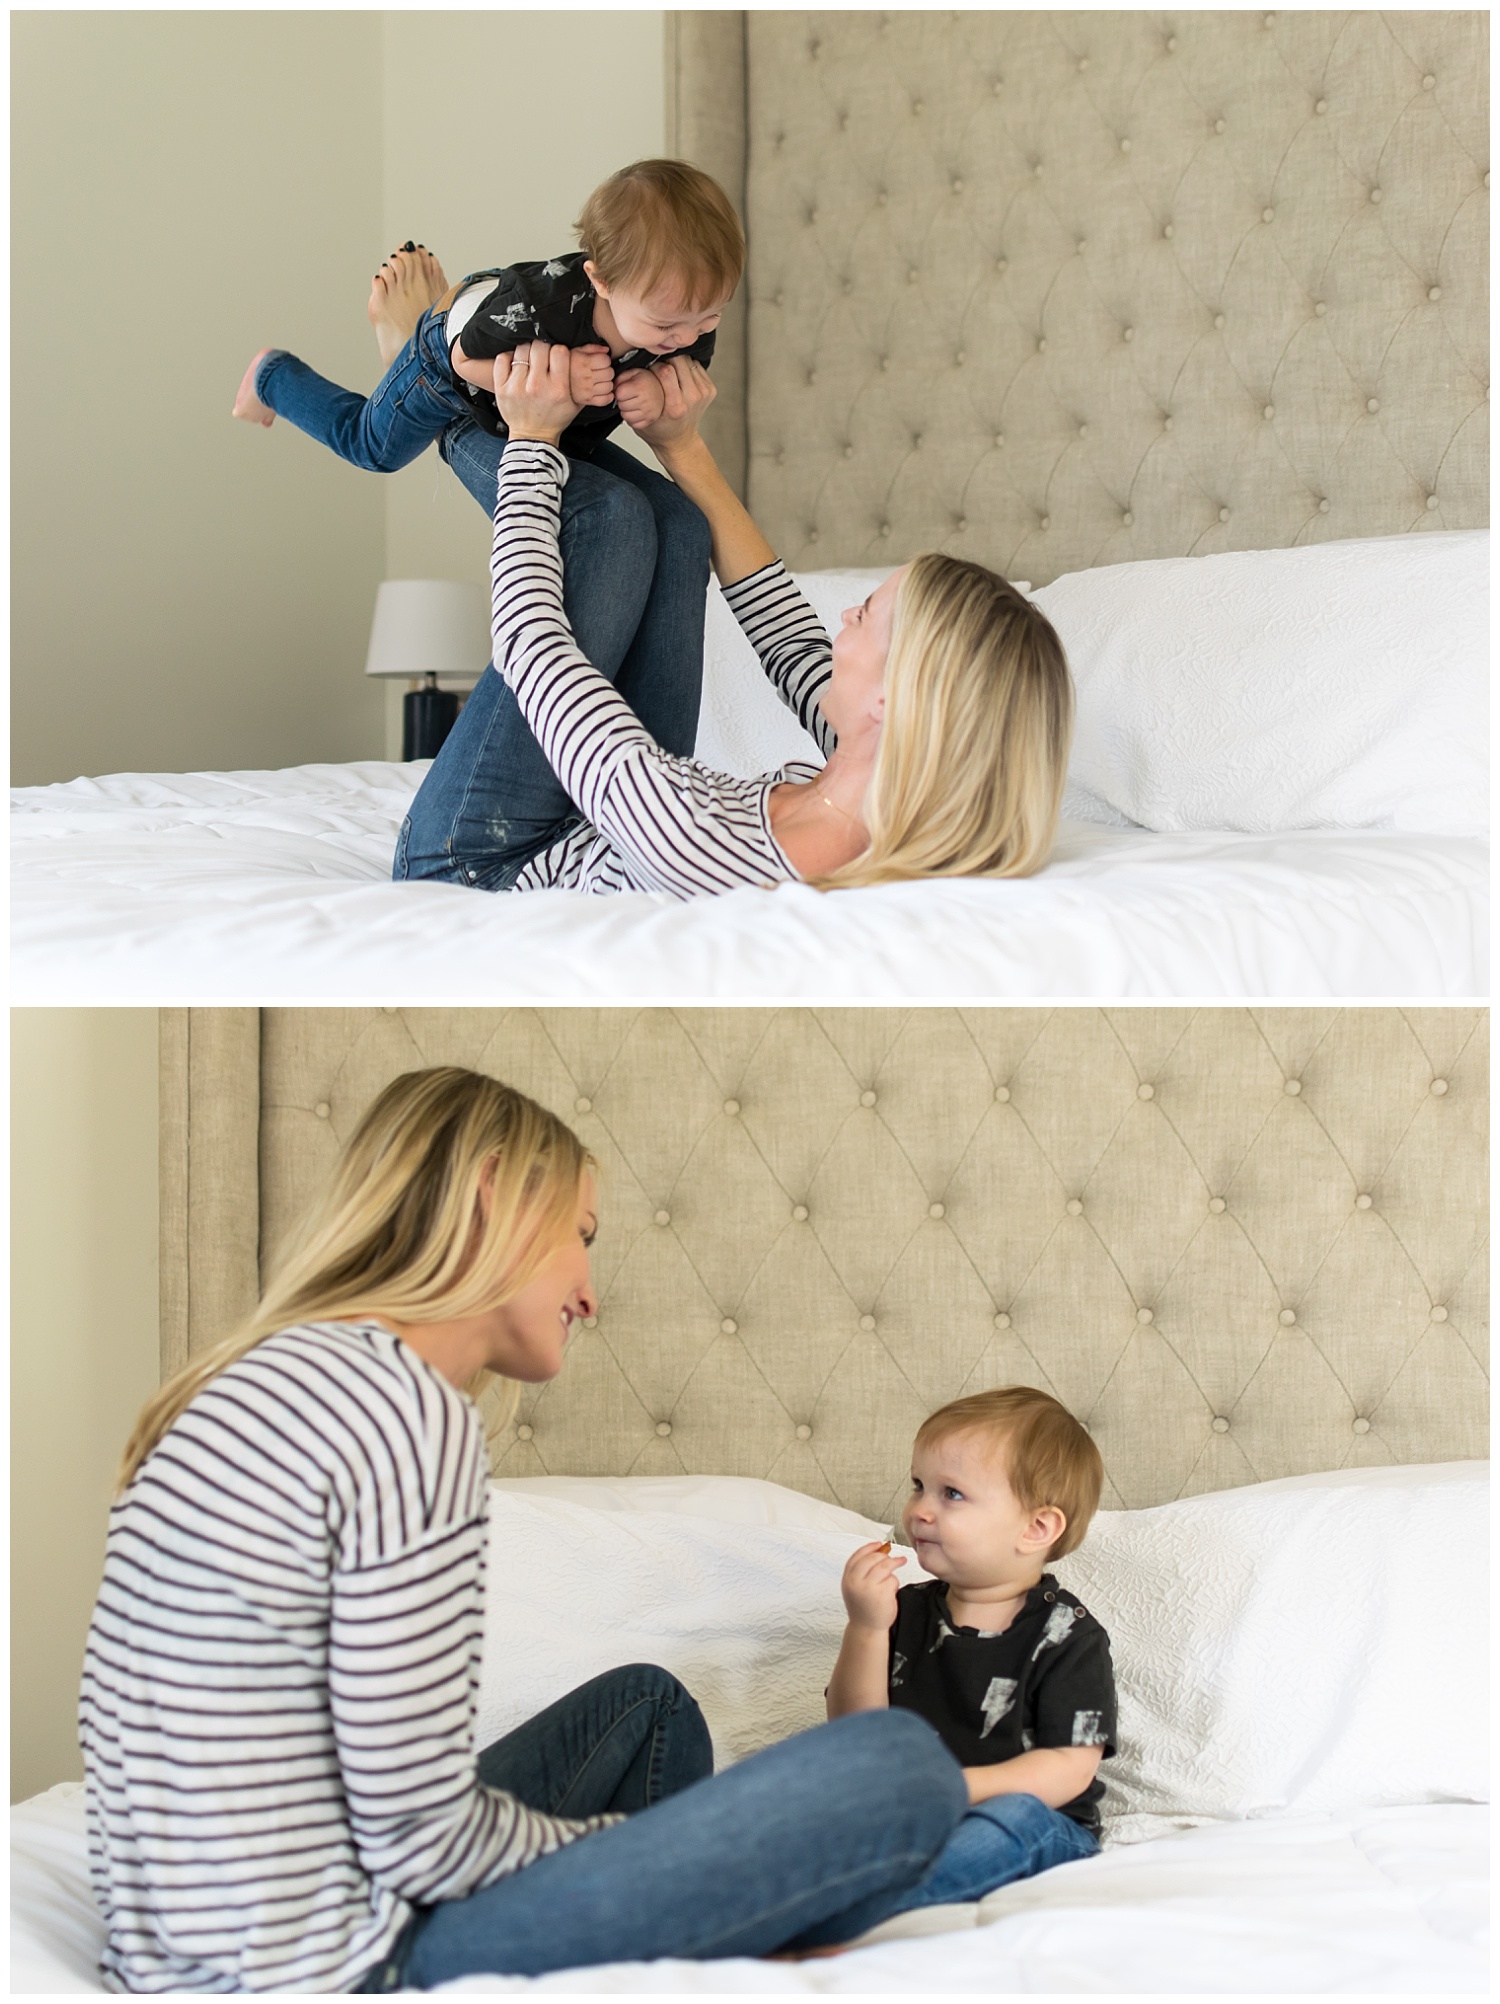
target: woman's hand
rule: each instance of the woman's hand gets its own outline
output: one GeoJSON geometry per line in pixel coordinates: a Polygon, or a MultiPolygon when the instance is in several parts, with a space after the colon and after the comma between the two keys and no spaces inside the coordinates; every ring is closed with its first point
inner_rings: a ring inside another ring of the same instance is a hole
{"type": "Polygon", "coordinates": [[[664,414],[665,388],[651,369],[631,369],[618,378],[614,393],[621,415],[632,430],[644,436],[648,426],[656,423],[664,414]]]}
{"type": "Polygon", "coordinates": [[[538,440],[555,445],[581,408],[571,395],[571,351],[563,346],[535,340],[494,358],[494,395],[512,440],[538,440]]]}
{"type": "Polygon", "coordinates": [[[659,452],[696,435],[700,418],[714,399],[717,391],[708,373],[699,363],[684,355],[677,355],[658,365],[650,372],[663,392],[663,406],[660,415],[639,425],[627,416],[637,434],[659,452]]]}
{"type": "Polygon", "coordinates": [[[892,1553],[888,1544],[873,1542],[858,1548],[846,1563],[841,1584],[842,1595],[851,1626],[884,1634],[897,1618],[897,1569],[906,1564],[905,1557],[892,1553]]]}

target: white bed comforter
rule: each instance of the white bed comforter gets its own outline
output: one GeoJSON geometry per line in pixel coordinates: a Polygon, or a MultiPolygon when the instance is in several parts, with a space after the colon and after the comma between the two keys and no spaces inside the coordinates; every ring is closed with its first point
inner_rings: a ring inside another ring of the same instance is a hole
{"type": "Polygon", "coordinates": [[[399,822],[424,767],[371,763],[234,774],[121,775],[17,792],[13,819],[12,1000],[22,1004],[256,1000],[428,1002],[843,999],[847,1000],[1174,997],[1469,997],[1487,992],[1486,845],[1458,836],[1328,831],[1282,835],[1170,834],[1066,822],[1051,864],[1029,881],[887,886],[826,897],[798,885],[683,903],[647,894],[595,899],[564,891],[500,898],[449,885],[392,885],[387,874],[399,822]]]}
{"type": "MultiPolygon", "coordinates": [[[[935,1909],[890,1924],[867,1945],[841,1958],[791,1965],[744,1960],[617,1965],[537,1979],[471,1978],[447,1990],[635,1993],[1192,1993],[1468,1994],[1487,1990],[1485,1859],[1488,1811],[1474,1805],[1441,1805],[1207,1827],[1116,1849],[993,1894],[977,1907],[935,1909]]],[[[103,1932],[88,1891],[82,1785],[67,1783],[13,1809],[11,1995],[84,1994],[103,1991],[96,1963],[103,1932]]]]}

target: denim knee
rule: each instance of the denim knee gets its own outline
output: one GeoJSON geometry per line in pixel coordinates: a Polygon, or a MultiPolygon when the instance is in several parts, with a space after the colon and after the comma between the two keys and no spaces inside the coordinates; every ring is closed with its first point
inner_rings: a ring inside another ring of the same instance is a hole
{"type": "Polygon", "coordinates": [[[674,547],[686,557],[707,567],[711,557],[711,532],[707,518],[701,509],[675,486],[669,486],[667,494],[658,498],[657,510],[659,533],[670,536],[674,547]]]}
{"type": "Polygon", "coordinates": [[[867,1775],[872,1784],[903,1809],[920,1808],[924,1822],[931,1820],[934,1832],[932,1847],[935,1851],[968,1808],[968,1792],[961,1767],[932,1726],[913,1712],[896,1707],[848,1715],[833,1724],[843,1734],[849,1764],[867,1775]]]}
{"type": "Polygon", "coordinates": [[[612,550],[621,554],[633,547],[633,560],[644,567],[654,567],[657,548],[656,518],[645,496],[624,481],[603,472],[585,482],[575,470],[564,490],[563,521],[565,530],[587,514],[589,532],[607,538],[612,550]]]}

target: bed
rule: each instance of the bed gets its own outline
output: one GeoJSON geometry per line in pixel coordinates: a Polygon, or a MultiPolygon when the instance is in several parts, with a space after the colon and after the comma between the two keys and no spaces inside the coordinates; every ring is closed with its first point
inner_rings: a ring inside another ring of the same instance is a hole
{"type": "MultiPolygon", "coordinates": [[[[1124,579],[1146,604],[1161,564],[1188,560],[1205,602],[1233,557],[1274,558],[1380,545],[1395,566],[1424,561],[1487,523],[1487,59],[1483,13],[724,13],[668,16],[669,145],[715,171],[745,208],[752,250],[744,299],[725,324],[714,442],[779,551],[816,583],[849,566],[878,571],[934,546],[1057,590],[1071,580],[1124,579]]],[[[269,774],[119,775],[23,792],[14,822],[14,999],[27,1002],[365,995],[396,1000],[923,998],[1468,997],[1487,993],[1485,847],[1480,819],[1405,815],[1367,797],[1295,804],[1267,826],[1238,799],[1140,797],[1135,812],[1081,813],[1077,786],[1053,863],[1028,883],[882,888],[823,899],[798,887],[684,908],[637,896],[598,907],[568,893],[504,900],[385,881],[394,836],[418,770],[355,764],[269,774]]],[[[1202,677],[1197,698],[1230,719],[1259,672],[1324,715],[1333,693],[1316,650],[1294,646],[1270,663],[1229,636],[1230,687],[1202,677]]],[[[1089,648],[1059,620],[1080,677],[1080,716],[1097,744],[1140,725],[1151,690],[1093,674],[1089,648]]],[[[1463,716],[1451,704],[1431,741],[1463,763],[1482,742],[1483,614],[1469,598],[1463,716]]],[[[738,685],[711,646],[702,755],[719,760],[738,685]]],[[[1193,740],[1167,735],[1180,789],[1192,791],[1193,740]]],[[[1414,603],[1436,622],[1449,601],[1430,579],[1414,603]]],[[[1300,749],[1295,709],[1278,742],[1300,749]]]]}
{"type": "MultiPolygon", "coordinates": [[[[1121,1749],[1111,1798],[1158,1804],[1154,1812],[1114,1814],[1101,1856],[1004,1889],[975,1906],[936,1908],[887,1923],[842,1958],[787,1967],[745,1960],[618,1965],[535,1980],[474,1977],[442,1988],[468,1991],[878,1993],[1058,1992],[1464,1994],[1487,1991],[1484,1762],[1473,1728],[1452,1723],[1485,1697],[1482,1545],[1487,1491],[1482,1463],[1304,1478],[1101,1520],[1068,1576],[1111,1627],[1121,1690],[1121,1749]],[[1425,1600],[1424,1542],[1443,1523],[1465,1550],[1455,1581],[1475,1602],[1448,1637],[1465,1661],[1433,1726],[1396,1729],[1425,1652],[1412,1616],[1425,1600]],[[1130,1613],[1131,1587],[1169,1556],[1195,1560],[1196,1610],[1164,1644],[1130,1613]],[[1278,1605],[1275,1619],[1306,1672],[1311,1643],[1320,1677],[1268,1691],[1254,1602],[1285,1593],[1295,1577],[1317,1590],[1312,1603],[1278,1605]],[[1203,1712],[1207,1689],[1219,1759],[1174,1761],[1155,1704],[1203,1712]],[[1342,1716],[1356,1658],[1365,1707],[1353,1725],[1342,1716]],[[1247,1757],[1242,1727],[1258,1718],[1259,1742],[1247,1757]],[[1104,1548],[1085,1580],[1091,1542],[1104,1548]]],[[[844,1556],[878,1524],[766,1482],[680,1478],[502,1480],[493,1486],[480,1735],[487,1740],[595,1671],[626,1660],[660,1660],[701,1697],[721,1763],[814,1722],[839,1633],[838,1573],[844,1556]],[[583,1597],[596,1614],[586,1638],[566,1612],[583,1597]]],[[[82,1787],[69,1783],[13,1810],[11,1986],[15,1994],[97,1993],[100,1925],[88,1893],[82,1787]]]]}

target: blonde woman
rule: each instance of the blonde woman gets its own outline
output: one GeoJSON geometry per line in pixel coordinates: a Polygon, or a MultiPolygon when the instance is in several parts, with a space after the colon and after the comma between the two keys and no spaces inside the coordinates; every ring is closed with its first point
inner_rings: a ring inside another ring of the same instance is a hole
{"type": "Polygon", "coordinates": [[[766,1954],[815,1929],[847,1936],[899,1906],[968,1807],[961,1769],[930,1727],[907,1712],[872,1713],[816,1729],[713,1778],[710,1740],[694,1701],[664,1670],[634,1665],[595,1679],[483,1752],[472,1743],[481,1635],[487,1460],[482,1426],[464,1391],[488,1374],[541,1383],[560,1371],[571,1324],[595,1308],[588,1261],[597,1205],[589,1156],[567,1127],[513,1089],[447,1067],[398,1077],[376,1100],[347,1146],[327,1194],[246,1326],[171,1379],[144,1409],[125,1455],[80,1697],[93,1885],[108,1929],[104,1968],[111,1987],[136,1992],[368,1991],[431,1987],[477,1971],[526,1974],[616,1960],[766,1954]]]}
{"type": "MultiPolygon", "coordinates": [[[[494,361],[495,396],[510,433],[499,461],[492,561],[493,660],[422,786],[400,834],[393,874],[505,890],[661,891],[679,897],[801,880],[825,889],[940,876],[1025,876],[1046,861],[1055,833],[1071,734],[1072,692],[1064,652],[1047,619],[1005,580],[978,566],[934,553],[916,558],[848,612],[833,643],[718,470],[697,426],[715,391],[705,369],[682,355],[619,382],[618,407],[672,476],[681,515],[706,517],[723,592],[778,693],[817,742],[827,761],[742,781],[666,751],[621,690],[590,661],[591,634],[648,559],[666,576],[659,538],[676,530],[664,516],[644,549],[566,509],[570,464],[557,445],[573,418],[567,350],[536,341],[494,361]]],[[[660,593],[632,642],[633,686],[650,687],[649,657],[654,646],[665,685],[691,686],[668,668],[675,657],[669,602],[660,593]]],[[[673,720],[670,743],[690,742],[696,722],[696,713],[673,720]]]]}

